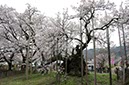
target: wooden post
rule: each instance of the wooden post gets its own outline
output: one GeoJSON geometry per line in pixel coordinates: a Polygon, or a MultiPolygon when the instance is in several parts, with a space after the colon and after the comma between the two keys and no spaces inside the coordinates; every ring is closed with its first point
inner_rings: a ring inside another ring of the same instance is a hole
{"type": "Polygon", "coordinates": [[[122,23],[122,28],[123,38],[124,50],[125,57],[126,63],[126,67],[127,65],[127,56],[126,45],[125,38],[125,34],[123,25],[122,23]]]}
{"type": "Polygon", "coordinates": [[[108,55],[109,67],[109,74],[110,80],[109,78],[110,82],[110,85],[112,85],[112,76],[111,65],[111,61],[110,48],[110,44],[109,33],[109,29],[108,28],[110,27],[107,27],[106,31],[107,33],[106,32],[107,36],[107,43],[108,51],[108,55]]]}
{"type": "MultiPolygon", "coordinates": [[[[84,70],[83,65],[83,58],[82,47],[82,43],[81,44],[81,49],[80,47],[81,51],[81,85],[83,85],[83,68],[84,70]]],[[[82,42],[82,25],[81,20],[80,19],[80,36],[82,42]]]]}
{"type": "Polygon", "coordinates": [[[32,56],[33,50],[33,48],[31,53],[30,51],[30,65],[29,63],[30,67],[30,74],[32,74],[32,58],[33,54],[32,56]]]}
{"type": "MultiPolygon", "coordinates": [[[[108,54],[108,58],[109,70],[109,79],[110,85],[112,85],[112,77],[111,64],[111,57],[110,48],[110,44],[109,31],[109,27],[108,25],[106,30],[107,40],[107,44],[108,54]]],[[[107,12],[105,10],[105,14],[107,18],[107,12]]]]}
{"type": "Polygon", "coordinates": [[[50,62],[51,60],[50,67],[50,74],[52,71],[52,53],[50,56],[50,62]]]}
{"type": "Polygon", "coordinates": [[[67,57],[68,45],[68,39],[66,37],[66,51],[65,56],[66,54],[65,59],[65,82],[66,84],[67,76],[67,61],[68,55],[67,57]]]}
{"type": "Polygon", "coordinates": [[[121,39],[120,28],[119,24],[120,25],[118,22],[118,32],[119,38],[120,50],[120,55],[122,59],[122,74],[123,72],[122,79],[122,85],[124,85],[125,79],[125,73],[124,60],[124,56],[122,56],[122,46],[121,39]]]}
{"type": "Polygon", "coordinates": [[[94,22],[92,17],[92,22],[93,34],[93,42],[94,54],[94,85],[98,85],[97,84],[96,71],[96,50],[95,37],[94,26],[94,22]]]}
{"type": "Polygon", "coordinates": [[[85,52],[86,54],[85,55],[86,59],[85,57],[86,61],[86,68],[85,66],[86,70],[86,85],[88,85],[88,62],[87,64],[88,58],[87,51],[87,47],[86,45],[85,52]]]}
{"type": "MultiPolygon", "coordinates": [[[[127,58],[127,54],[126,45],[125,38],[125,34],[123,25],[122,23],[122,28],[123,38],[124,50],[124,54],[125,56],[123,64],[123,67],[125,67],[126,64],[126,68],[127,67],[127,60],[128,62],[127,58]],[[126,63],[125,63],[125,62],[126,62],[126,63]]],[[[125,77],[126,73],[124,68],[124,74],[123,75],[124,83],[126,80],[126,75],[125,77]]]]}
{"type": "Polygon", "coordinates": [[[58,44],[59,38],[57,38],[57,50],[56,54],[57,52],[56,57],[56,69],[57,73],[56,77],[57,85],[60,85],[60,77],[58,65],[59,61],[59,55],[58,48],[59,50],[58,44]]]}

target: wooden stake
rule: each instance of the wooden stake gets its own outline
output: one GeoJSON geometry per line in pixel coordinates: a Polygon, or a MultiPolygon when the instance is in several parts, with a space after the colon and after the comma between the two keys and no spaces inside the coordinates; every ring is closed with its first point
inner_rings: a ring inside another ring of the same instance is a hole
{"type": "Polygon", "coordinates": [[[125,79],[125,73],[124,60],[124,56],[122,56],[122,48],[121,37],[119,23],[118,26],[118,32],[119,38],[120,50],[120,55],[122,59],[122,70],[123,74],[122,79],[122,85],[124,85],[125,79]]]}
{"type": "Polygon", "coordinates": [[[109,74],[110,80],[109,78],[110,82],[110,85],[112,85],[112,76],[111,65],[111,61],[110,48],[110,44],[109,35],[109,31],[108,26],[106,30],[107,34],[107,41],[108,53],[108,57],[109,61],[108,59],[109,63],[109,74]]]}
{"type": "Polygon", "coordinates": [[[93,42],[94,54],[94,85],[97,85],[96,72],[96,51],[95,38],[94,25],[93,19],[92,17],[92,22],[93,34],[93,42]]]}

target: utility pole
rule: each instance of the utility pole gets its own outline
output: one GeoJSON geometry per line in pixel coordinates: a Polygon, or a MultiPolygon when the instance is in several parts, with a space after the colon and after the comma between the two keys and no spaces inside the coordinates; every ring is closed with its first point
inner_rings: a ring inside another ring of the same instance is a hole
{"type": "MultiPolygon", "coordinates": [[[[83,58],[82,47],[82,43],[81,44],[81,49],[80,47],[81,51],[81,85],[83,85],[83,68],[84,70],[83,65],[83,58]]],[[[82,42],[82,25],[82,24],[80,19],[80,36],[82,42]]],[[[81,14],[81,13],[80,12],[80,14],[81,14]]]]}
{"type": "MultiPolygon", "coordinates": [[[[94,23],[94,14],[91,20],[92,22],[93,35],[93,43],[94,55],[94,85],[98,85],[97,84],[96,71],[96,47],[95,40],[95,36],[94,23]]],[[[93,9],[95,9],[94,6],[95,1],[93,0],[93,4],[92,5],[93,9]]]]}
{"type": "Polygon", "coordinates": [[[106,32],[107,36],[107,43],[108,51],[108,55],[109,67],[109,73],[110,81],[110,85],[112,85],[112,76],[111,65],[111,61],[110,48],[110,44],[109,33],[109,29],[108,28],[110,27],[107,27],[106,31],[107,33],[106,32]]]}
{"type": "Polygon", "coordinates": [[[123,72],[122,79],[122,85],[124,85],[125,79],[125,71],[124,60],[124,56],[122,56],[122,46],[121,39],[120,28],[120,24],[118,22],[118,32],[119,38],[120,50],[120,55],[122,59],[122,74],[123,72]]]}
{"type": "MultiPolygon", "coordinates": [[[[109,31],[109,26],[105,27],[108,28],[106,30],[107,42],[108,55],[108,59],[109,69],[109,77],[110,85],[112,85],[112,77],[111,64],[111,57],[110,48],[110,44],[109,31]]],[[[105,10],[105,14],[107,18],[107,12],[105,10]]]]}
{"type": "Polygon", "coordinates": [[[88,58],[87,51],[87,47],[86,45],[85,52],[85,60],[86,64],[85,68],[86,72],[86,85],[88,85],[88,62],[87,64],[88,58]]]}
{"type": "Polygon", "coordinates": [[[57,85],[60,85],[60,79],[59,68],[58,63],[59,65],[59,53],[58,48],[59,50],[58,44],[59,38],[57,38],[57,50],[56,54],[57,52],[56,57],[56,64],[57,76],[56,74],[57,85]]]}
{"type": "Polygon", "coordinates": [[[30,65],[29,63],[30,67],[30,74],[32,74],[32,69],[33,71],[32,67],[32,63],[33,51],[33,47],[30,53],[30,65]]]}
{"type": "Polygon", "coordinates": [[[125,33],[124,28],[122,23],[122,28],[123,38],[124,50],[125,57],[126,63],[126,67],[127,65],[127,55],[126,46],[125,37],[125,33]]]}
{"type": "Polygon", "coordinates": [[[67,57],[68,51],[68,38],[66,38],[66,46],[65,59],[65,82],[66,84],[67,76],[67,61],[68,55],[67,57]]]}
{"type": "MultiPolygon", "coordinates": [[[[83,85],[83,69],[85,69],[83,68],[83,53],[82,53],[82,43],[80,43],[80,49],[81,51],[80,51],[81,55],[80,56],[81,57],[81,85],[83,85]]],[[[82,42],[82,35],[83,33],[82,33],[82,23],[80,18],[80,38],[82,42]]],[[[82,13],[82,10],[80,10],[80,16],[81,16],[82,13]]],[[[81,18],[81,17],[80,17],[81,18]]]]}
{"type": "MultiPolygon", "coordinates": [[[[124,31],[124,28],[122,23],[123,43],[124,44],[124,55],[125,55],[125,58],[124,59],[125,61],[123,63],[125,63],[125,64],[123,64],[123,68],[125,65],[126,64],[126,67],[127,67],[127,51],[126,52],[125,31],[124,31]],[[125,63],[126,62],[126,63],[125,63]]],[[[126,73],[124,68],[123,80],[124,79],[124,81],[126,81],[127,76],[125,76],[126,75],[126,73]]]]}
{"type": "MultiPolygon", "coordinates": [[[[86,64],[85,68],[86,74],[86,85],[88,85],[88,62],[87,64],[88,58],[88,52],[87,54],[88,50],[87,52],[87,46],[88,46],[86,42],[86,46],[84,52],[85,50],[85,60],[86,64]]],[[[86,38],[85,39],[87,43],[87,31],[86,33],[86,38]]]]}
{"type": "Polygon", "coordinates": [[[95,37],[94,26],[94,22],[92,17],[92,22],[93,34],[93,42],[94,54],[94,85],[98,85],[97,84],[96,71],[96,50],[95,37]]]}

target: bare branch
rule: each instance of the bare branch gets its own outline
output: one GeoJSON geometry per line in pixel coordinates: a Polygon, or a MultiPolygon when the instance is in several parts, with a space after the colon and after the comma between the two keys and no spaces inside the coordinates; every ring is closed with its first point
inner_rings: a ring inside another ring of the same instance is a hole
{"type": "MultiPolygon", "coordinates": [[[[95,28],[94,30],[105,30],[107,28],[112,24],[114,20],[118,20],[118,18],[112,18],[108,23],[99,28],[95,28]]],[[[92,30],[90,30],[90,34],[94,31],[92,30]]]]}

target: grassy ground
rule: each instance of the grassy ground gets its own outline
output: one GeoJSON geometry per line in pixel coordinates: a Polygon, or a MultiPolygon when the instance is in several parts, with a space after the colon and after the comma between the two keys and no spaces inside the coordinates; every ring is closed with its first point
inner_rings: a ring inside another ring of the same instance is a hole
{"type": "MultiPolygon", "coordinates": [[[[38,74],[34,74],[30,75],[28,80],[26,80],[24,75],[25,74],[16,76],[10,77],[8,77],[0,79],[0,85],[57,85],[56,82],[56,74],[54,73],[50,73],[45,75],[38,74]]],[[[81,78],[79,77],[68,76],[67,79],[67,81],[65,81],[66,78],[63,76],[61,76],[61,80],[60,85],[81,85],[81,78]]],[[[109,78],[108,74],[97,74],[97,85],[110,85],[109,82],[109,78]]],[[[94,85],[94,75],[95,74],[91,73],[90,74],[88,77],[88,85],[94,85]]],[[[120,84],[118,83],[120,82],[117,83],[116,77],[117,76],[113,75],[113,85],[122,85],[120,84]]],[[[85,77],[84,75],[83,81],[84,85],[86,85],[85,77]]]]}

